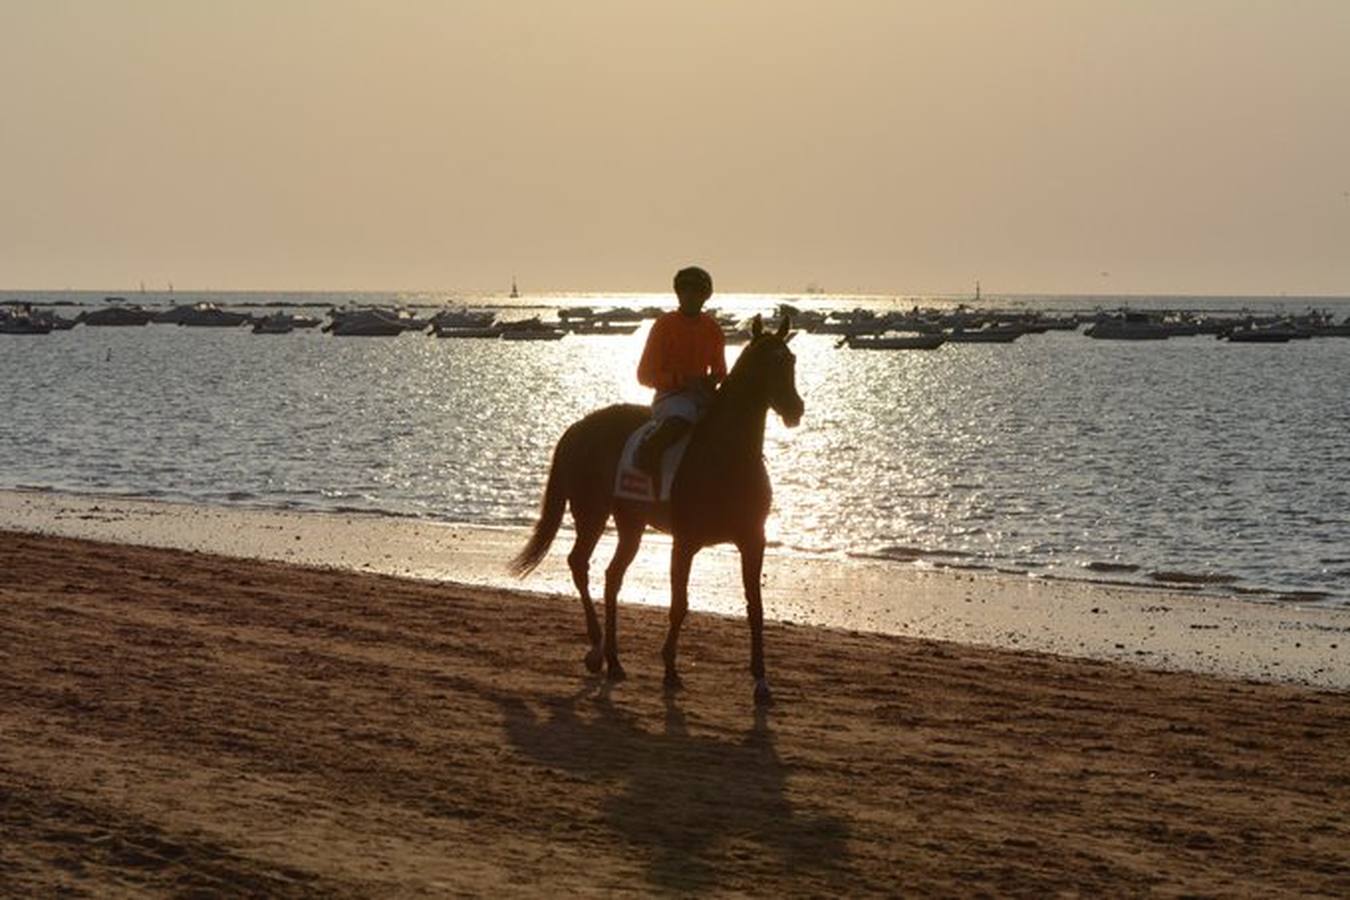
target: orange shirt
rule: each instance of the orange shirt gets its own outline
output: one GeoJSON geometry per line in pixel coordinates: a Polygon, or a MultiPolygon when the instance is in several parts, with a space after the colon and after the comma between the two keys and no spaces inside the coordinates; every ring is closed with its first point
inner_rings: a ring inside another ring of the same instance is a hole
{"type": "Polygon", "coordinates": [[[726,375],[725,342],[720,328],[713,317],[705,312],[691,318],[676,310],[659,316],[651,329],[639,364],[637,376],[639,383],[661,392],[682,389],[689,380],[710,374],[719,381],[726,375]]]}

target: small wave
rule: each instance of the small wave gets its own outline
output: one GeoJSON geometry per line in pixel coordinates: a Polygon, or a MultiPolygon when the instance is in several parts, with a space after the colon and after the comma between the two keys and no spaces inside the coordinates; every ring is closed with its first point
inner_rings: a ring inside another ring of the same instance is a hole
{"type": "Polygon", "coordinates": [[[1133,564],[1094,561],[1084,564],[1084,568],[1091,571],[1104,572],[1134,572],[1139,570],[1140,566],[1133,564]]]}
{"type": "Polygon", "coordinates": [[[231,491],[224,494],[224,499],[233,502],[244,502],[258,499],[256,495],[247,491],[231,491]]]}
{"type": "Polygon", "coordinates": [[[400,519],[417,519],[422,518],[419,514],[395,511],[371,507],[357,507],[340,505],[329,509],[333,512],[346,515],[360,515],[400,519]]]}
{"type": "Polygon", "coordinates": [[[520,516],[500,516],[482,515],[469,518],[449,518],[442,516],[438,520],[442,521],[499,528],[513,528],[534,526],[536,520],[532,517],[520,516]]]}
{"type": "Polygon", "coordinates": [[[1318,602],[1330,599],[1333,596],[1329,592],[1317,590],[1295,590],[1279,593],[1275,598],[1275,600],[1289,602],[1318,602]]]}
{"type": "Polygon", "coordinates": [[[1171,584],[1212,585],[1226,585],[1235,583],[1240,579],[1236,576],[1220,573],[1193,573],[1163,570],[1148,573],[1148,577],[1155,581],[1171,584]]]}
{"type": "Polygon", "coordinates": [[[849,558],[863,560],[878,560],[887,562],[902,563],[911,563],[919,561],[920,557],[911,555],[887,554],[878,552],[856,551],[850,551],[845,555],[849,558]]]}
{"type": "MultiPolygon", "coordinates": [[[[1041,577],[1048,581],[1078,583],[1116,587],[1139,589],[1157,589],[1154,585],[1141,582],[1117,578],[1097,577],[1085,577],[1066,574],[1049,573],[1041,577]]],[[[1194,590],[1195,588],[1184,588],[1178,587],[1179,590],[1194,590]]]]}
{"type": "Polygon", "coordinates": [[[891,545],[880,548],[877,552],[882,554],[921,557],[969,557],[973,555],[962,551],[942,549],[926,549],[903,545],[891,545]]]}

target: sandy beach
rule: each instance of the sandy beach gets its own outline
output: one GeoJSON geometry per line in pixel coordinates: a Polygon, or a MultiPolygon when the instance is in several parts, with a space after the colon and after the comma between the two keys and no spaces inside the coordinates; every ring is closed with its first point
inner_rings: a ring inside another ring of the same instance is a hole
{"type": "MultiPolygon", "coordinates": [[[[917,637],[1118,662],[1148,667],[1350,690],[1350,608],[1292,600],[1260,602],[1218,592],[1038,578],[990,571],[954,569],[863,559],[834,559],[770,550],[763,575],[766,618],[794,624],[917,637]]],[[[0,491],[0,529],[278,561],[455,584],[573,597],[565,556],[571,539],[565,530],[538,571],[523,583],[506,574],[504,564],[526,540],[525,528],[492,528],[369,514],[339,514],[232,505],[210,505],[46,491],[0,491]]],[[[698,555],[691,580],[691,609],[740,618],[744,609],[737,556],[726,548],[712,548],[698,555]]],[[[625,579],[622,601],[665,608],[668,598],[669,540],[651,533],[625,579]]],[[[613,547],[612,533],[603,540],[591,564],[597,585],[613,547]]]]}
{"type": "Polygon", "coordinates": [[[0,882],[11,895],[157,896],[161,895],[360,896],[663,892],[772,895],[1143,894],[1343,896],[1350,888],[1350,698],[1348,694],[894,636],[774,623],[766,638],[778,703],[764,715],[751,705],[742,621],[697,613],[685,628],[686,691],[672,698],[661,693],[658,648],[665,620],[660,610],[625,606],[620,627],[630,680],[611,686],[584,676],[580,619],[573,600],[197,553],[0,532],[0,599],[7,618],[0,645],[0,882]]]}

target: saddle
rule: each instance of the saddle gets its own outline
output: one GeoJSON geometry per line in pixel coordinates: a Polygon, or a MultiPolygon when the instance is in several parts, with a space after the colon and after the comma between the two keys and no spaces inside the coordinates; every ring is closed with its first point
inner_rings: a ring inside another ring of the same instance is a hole
{"type": "Polygon", "coordinates": [[[649,503],[666,503],[670,501],[671,488],[680,463],[692,437],[692,429],[663,452],[660,468],[661,482],[659,493],[655,490],[650,475],[636,465],[637,453],[643,442],[661,424],[655,420],[649,420],[630,434],[626,441],[619,461],[613,495],[617,498],[649,503]]]}

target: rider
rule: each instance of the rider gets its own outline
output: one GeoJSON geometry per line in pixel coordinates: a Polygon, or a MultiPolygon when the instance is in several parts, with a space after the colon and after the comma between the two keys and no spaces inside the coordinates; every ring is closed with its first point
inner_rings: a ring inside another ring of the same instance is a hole
{"type": "Polygon", "coordinates": [[[720,327],[712,316],[701,309],[713,292],[711,275],[700,267],[687,267],[676,273],[673,283],[680,309],[662,315],[655,322],[647,339],[637,372],[638,382],[657,391],[651,407],[653,418],[660,423],[638,450],[636,464],[656,482],[663,452],[687,434],[706,410],[716,386],[726,376],[725,341],[720,327]]]}

